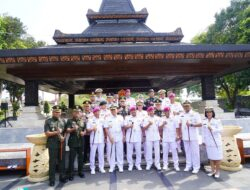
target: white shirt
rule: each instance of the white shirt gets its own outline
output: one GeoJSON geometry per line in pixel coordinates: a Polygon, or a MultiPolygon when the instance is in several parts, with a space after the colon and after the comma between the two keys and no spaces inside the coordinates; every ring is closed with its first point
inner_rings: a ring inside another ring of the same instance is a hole
{"type": "Polygon", "coordinates": [[[180,119],[182,135],[182,139],[186,141],[193,140],[199,140],[199,129],[196,127],[190,127],[192,126],[187,127],[186,122],[187,124],[187,120],[191,126],[191,124],[201,124],[201,118],[199,114],[200,113],[195,112],[192,110],[191,110],[187,113],[185,112],[180,115],[179,119],[180,119]]]}
{"type": "Polygon", "coordinates": [[[161,106],[162,111],[164,108],[169,106],[170,105],[170,101],[169,98],[165,97],[165,98],[162,99],[161,97],[160,100],[162,101],[161,106]]]}
{"type": "Polygon", "coordinates": [[[110,110],[107,109],[103,110],[105,109],[101,109],[100,112],[100,117],[104,119],[105,119],[110,116],[111,116],[111,114],[110,110]]]}
{"type": "Polygon", "coordinates": [[[130,128],[126,130],[126,142],[130,142],[132,143],[137,142],[141,142],[142,140],[142,129],[141,131],[142,123],[142,119],[140,117],[136,116],[135,117],[131,115],[127,116],[126,116],[124,124],[125,126],[133,124],[133,128],[130,128]]]}
{"type": "Polygon", "coordinates": [[[177,120],[173,117],[166,118],[168,117],[165,116],[161,118],[161,121],[160,126],[163,125],[164,121],[166,121],[166,123],[163,127],[163,137],[162,141],[165,142],[175,142],[176,140],[176,129],[179,128],[178,121],[179,120],[177,120]]]}
{"type": "Polygon", "coordinates": [[[130,97],[127,98],[126,96],[126,102],[125,103],[128,109],[129,108],[133,106],[136,106],[136,103],[134,98],[130,97]]]}
{"type": "Polygon", "coordinates": [[[138,109],[136,112],[136,115],[141,118],[144,118],[148,116],[148,115],[147,111],[143,110],[139,111],[138,109]]]}
{"type": "Polygon", "coordinates": [[[99,97],[96,96],[95,99],[96,106],[97,104],[99,107],[100,102],[105,101],[105,98],[101,96],[99,97]]]}
{"type": "Polygon", "coordinates": [[[180,114],[180,113],[184,111],[182,105],[178,102],[177,102],[172,103],[174,104],[170,103],[169,106],[171,108],[171,112],[174,113],[175,112],[180,114]]]}
{"type": "Polygon", "coordinates": [[[153,117],[149,116],[148,116],[144,119],[143,126],[144,127],[148,125],[150,121],[153,123],[153,124],[149,126],[149,128],[145,131],[146,135],[146,141],[156,141],[160,140],[159,127],[160,122],[160,118],[159,117],[154,115],[153,117]]]}
{"type": "MultiPolygon", "coordinates": [[[[123,117],[119,115],[115,116],[112,115],[108,117],[105,120],[105,126],[103,127],[108,128],[109,133],[112,138],[114,138],[114,141],[117,142],[121,141],[123,140],[123,136],[122,129],[124,125],[124,121],[123,117]]],[[[109,139],[108,137],[108,141],[110,142],[109,139]]]]}
{"type": "Polygon", "coordinates": [[[99,143],[104,143],[104,133],[103,128],[104,130],[104,124],[105,124],[103,119],[101,118],[97,118],[94,116],[93,118],[88,121],[87,125],[87,129],[93,129],[95,126],[97,129],[96,131],[92,131],[90,134],[90,141],[91,145],[93,142],[94,144],[99,143]]]}
{"type": "Polygon", "coordinates": [[[213,146],[215,147],[217,143],[217,146],[222,146],[221,131],[222,133],[223,127],[220,120],[213,118],[209,121],[207,118],[202,121],[202,137],[203,141],[206,145],[207,146],[213,146]],[[210,125],[212,129],[212,131],[209,130],[208,127],[210,125]]]}

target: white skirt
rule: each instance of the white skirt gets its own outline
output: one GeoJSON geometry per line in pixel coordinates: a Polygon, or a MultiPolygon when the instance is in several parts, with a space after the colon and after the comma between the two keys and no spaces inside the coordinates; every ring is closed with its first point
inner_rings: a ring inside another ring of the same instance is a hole
{"type": "Polygon", "coordinates": [[[209,160],[222,160],[223,158],[222,146],[218,146],[218,148],[215,146],[206,146],[207,154],[209,160]]]}

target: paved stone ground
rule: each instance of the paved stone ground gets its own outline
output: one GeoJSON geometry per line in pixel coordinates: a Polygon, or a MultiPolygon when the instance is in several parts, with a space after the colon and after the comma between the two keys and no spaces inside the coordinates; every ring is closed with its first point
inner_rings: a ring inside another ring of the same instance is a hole
{"type": "Polygon", "coordinates": [[[33,190],[57,189],[68,190],[88,189],[99,190],[138,190],[142,189],[155,190],[161,190],[165,189],[170,190],[209,190],[215,190],[219,189],[224,190],[249,190],[250,184],[249,178],[250,168],[250,164],[245,164],[243,170],[236,172],[230,172],[222,171],[220,180],[212,177],[208,177],[205,171],[201,171],[196,175],[191,174],[191,172],[176,172],[172,170],[168,171],[159,172],[154,169],[150,171],[138,171],[134,170],[130,172],[126,170],[122,173],[117,172],[103,174],[97,173],[93,176],[87,170],[85,179],[81,179],[77,175],[74,180],[65,184],[61,184],[57,182],[55,188],[48,187],[48,181],[39,183],[32,183],[28,182],[26,177],[22,177],[23,173],[17,172],[0,172],[0,189],[5,190],[11,189],[16,190],[26,189],[33,190]]]}

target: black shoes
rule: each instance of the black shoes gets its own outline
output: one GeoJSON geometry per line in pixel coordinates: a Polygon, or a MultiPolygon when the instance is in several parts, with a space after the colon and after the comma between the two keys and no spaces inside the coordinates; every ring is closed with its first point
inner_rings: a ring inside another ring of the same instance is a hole
{"type": "Polygon", "coordinates": [[[85,178],[85,177],[84,173],[79,173],[79,177],[81,178],[85,178]]]}
{"type": "Polygon", "coordinates": [[[73,176],[69,176],[69,181],[73,181],[74,179],[74,177],[73,176]]]}
{"type": "Polygon", "coordinates": [[[59,179],[59,181],[63,183],[67,183],[68,179],[66,176],[60,176],[59,179]]]}
{"type": "Polygon", "coordinates": [[[55,187],[55,182],[54,181],[50,181],[49,186],[53,187],[54,185],[55,187]]]}

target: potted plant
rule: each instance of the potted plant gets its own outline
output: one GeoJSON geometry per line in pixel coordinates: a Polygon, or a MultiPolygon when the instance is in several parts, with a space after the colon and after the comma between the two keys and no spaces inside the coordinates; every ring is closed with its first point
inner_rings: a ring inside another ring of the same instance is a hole
{"type": "Polygon", "coordinates": [[[14,101],[13,103],[12,101],[12,106],[13,118],[16,119],[17,119],[18,115],[18,112],[20,108],[20,105],[18,101],[14,101]]]}
{"type": "Polygon", "coordinates": [[[44,112],[46,115],[47,117],[50,112],[50,105],[47,100],[46,102],[45,100],[44,105],[44,112]]]}

